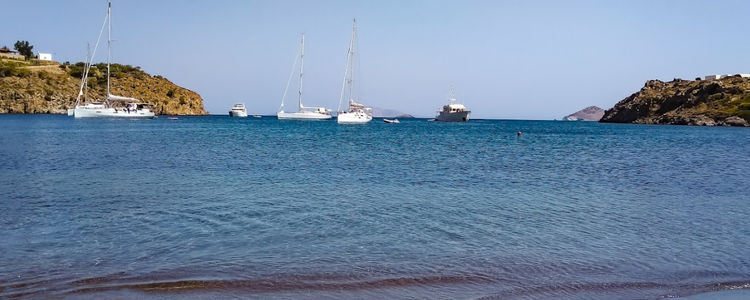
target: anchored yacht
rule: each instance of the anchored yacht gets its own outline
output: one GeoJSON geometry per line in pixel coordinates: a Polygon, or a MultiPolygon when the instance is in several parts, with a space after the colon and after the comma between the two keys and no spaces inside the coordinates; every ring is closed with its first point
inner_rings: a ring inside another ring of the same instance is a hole
{"type": "Polygon", "coordinates": [[[243,103],[237,103],[239,104],[234,104],[230,111],[229,110],[229,115],[230,117],[234,117],[243,118],[248,116],[245,106],[243,103]]]}
{"type": "Polygon", "coordinates": [[[81,84],[74,109],[68,109],[68,115],[72,115],[75,118],[154,118],[155,114],[153,110],[153,105],[145,103],[141,103],[139,99],[114,95],[110,94],[110,76],[111,38],[111,1],[108,1],[107,15],[95,47],[94,54],[98,47],[105,24],[108,28],[107,33],[107,76],[106,97],[102,100],[97,101],[84,104],[85,100],[87,78],[95,55],[91,55],[86,64],[82,76],[81,84]]]}
{"type": "MultiPolygon", "coordinates": [[[[288,112],[284,111],[284,102],[294,71],[291,73],[283,95],[280,108],[277,114],[277,118],[280,120],[328,120],[332,118],[330,110],[323,107],[307,107],[302,104],[302,88],[304,69],[304,35],[302,35],[301,44],[300,56],[298,57],[300,60],[298,98],[298,111],[294,112],[288,112]]],[[[293,71],[297,61],[295,60],[293,67],[293,71]]]]}
{"type": "Polygon", "coordinates": [[[354,49],[356,34],[356,20],[354,20],[350,42],[347,57],[345,72],[339,101],[339,105],[337,119],[337,123],[342,124],[363,124],[372,121],[372,109],[354,101],[353,93],[354,89],[354,49]],[[341,105],[348,85],[348,94],[349,100],[347,104],[347,109],[344,111],[341,110],[341,105]]]}
{"type": "Polygon", "coordinates": [[[454,89],[451,85],[450,93],[449,104],[443,106],[441,111],[439,111],[437,117],[436,115],[435,121],[446,122],[467,122],[469,119],[470,112],[463,104],[459,104],[455,103],[456,99],[454,93],[454,89]]]}

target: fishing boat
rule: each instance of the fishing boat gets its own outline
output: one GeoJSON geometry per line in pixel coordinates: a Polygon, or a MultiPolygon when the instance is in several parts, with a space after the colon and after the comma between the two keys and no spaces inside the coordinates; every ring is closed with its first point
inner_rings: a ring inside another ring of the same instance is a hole
{"type": "Polygon", "coordinates": [[[307,107],[302,104],[302,87],[304,71],[304,46],[305,40],[303,34],[301,40],[300,55],[297,57],[300,61],[298,95],[298,111],[294,112],[288,112],[284,110],[285,100],[291,79],[294,74],[296,67],[297,59],[295,59],[292,70],[282,97],[281,105],[277,114],[277,118],[280,120],[328,120],[332,118],[330,110],[323,107],[307,107]]]}
{"type": "Polygon", "coordinates": [[[245,105],[242,103],[237,103],[239,104],[234,104],[232,108],[230,109],[229,114],[230,117],[243,118],[247,117],[248,116],[245,105]]]}
{"type": "Polygon", "coordinates": [[[342,124],[363,124],[372,121],[372,109],[355,101],[353,96],[354,86],[354,67],[355,63],[354,56],[354,48],[356,36],[356,18],[353,22],[352,32],[347,55],[345,71],[339,102],[339,106],[337,109],[337,123],[342,124]],[[348,87],[348,96],[347,109],[342,111],[341,108],[345,92],[348,87]]]}
{"type": "Polygon", "coordinates": [[[388,123],[395,124],[399,123],[401,122],[397,119],[385,119],[384,117],[383,121],[386,123],[388,123]]]}
{"type": "Polygon", "coordinates": [[[469,116],[471,112],[462,104],[458,104],[457,105],[453,86],[451,86],[450,91],[449,104],[443,106],[441,111],[439,111],[437,117],[436,115],[435,121],[446,122],[466,122],[469,120],[469,116]]]}
{"type": "Polygon", "coordinates": [[[91,55],[85,65],[81,83],[74,109],[68,111],[68,115],[72,115],[75,118],[147,118],[151,119],[155,117],[153,109],[153,105],[146,103],[141,103],[141,100],[134,98],[115,95],[111,94],[110,72],[111,58],[111,1],[108,1],[107,13],[104,24],[102,26],[94,51],[95,54],[105,27],[107,28],[107,76],[106,96],[102,99],[86,103],[86,84],[88,75],[95,55],[91,55]]]}

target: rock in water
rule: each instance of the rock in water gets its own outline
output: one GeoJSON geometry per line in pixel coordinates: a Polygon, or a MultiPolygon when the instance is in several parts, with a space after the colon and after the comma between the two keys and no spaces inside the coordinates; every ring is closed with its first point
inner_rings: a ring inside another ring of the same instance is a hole
{"type": "Polygon", "coordinates": [[[749,126],[750,114],[750,78],[744,78],[740,76],[730,76],[717,80],[684,80],[678,79],[668,82],[664,82],[657,80],[648,80],[641,90],[620,101],[612,108],[606,111],[599,122],[651,124],[664,124],[706,126],[749,126]]]}
{"type": "Polygon", "coordinates": [[[579,111],[569,115],[565,116],[562,120],[571,121],[599,121],[604,114],[604,110],[596,106],[589,106],[579,111]]]}

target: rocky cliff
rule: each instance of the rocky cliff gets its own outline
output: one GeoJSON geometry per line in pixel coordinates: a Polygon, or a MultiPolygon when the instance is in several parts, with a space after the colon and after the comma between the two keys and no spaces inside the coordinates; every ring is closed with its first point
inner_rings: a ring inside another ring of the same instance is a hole
{"type": "Polygon", "coordinates": [[[604,114],[604,110],[596,106],[589,106],[579,111],[569,115],[563,117],[563,120],[570,121],[599,121],[604,114]]]}
{"type": "Polygon", "coordinates": [[[625,123],[654,124],[696,125],[709,126],[749,126],[750,116],[750,78],[743,78],[739,76],[731,76],[717,80],[682,80],[678,79],[668,82],[653,80],[648,81],[642,89],[617,103],[614,107],[606,111],[600,122],[625,123]]]}
{"type": "MultiPolygon", "coordinates": [[[[37,113],[64,114],[68,108],[73,108],[80,86],[83,63],[70,65],[51,62],[2,59],[0,63],[0,113],[37,113]]],[[[152,76],[136,67],[115,64],[111,65],[111,94],[137,98],[146,103],[154,104],[156,113],[163,115],[205,115],[202,98],[197,93],[178,86],[158,75],[152,76]]],[[[104,98],[106,91],[106,64],[99,64],[92,67],[87,83],[88,90],[87,98],[93,101],[104,98]]]]}

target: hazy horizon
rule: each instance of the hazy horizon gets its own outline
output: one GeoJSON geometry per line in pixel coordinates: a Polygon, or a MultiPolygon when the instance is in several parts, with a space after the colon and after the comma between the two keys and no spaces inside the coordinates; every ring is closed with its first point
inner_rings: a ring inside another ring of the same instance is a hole
{"type": "MultiPolygon", "coordinates": [[[[515,119],[557,119],[593,104],[606,109],[640,89],[647,80],[691,79],[711,74],[750,73],[750,44],[746,35],[750,26],[745,20],[750,3],[739,1],[639,1],[617,2],[581,1],[468,1],[382,1],[272,1],[113,1],[113,62],[139,66],[148,73],[162,75],[181,86],[195,91],[203,97],[205,107],[211,114],[224,114],[233,103],[244,102],[252,114],[275,114],[298,49],[300,34],[305,33],[306,41],[304,104],[337,108],[352,18],[357,18],[359,67],[357,73],[360,101],[371,106],[413,114],[418,117],[431,117],[447,100],[449,85],[455,85],[457,98],[472,111],[472,118],[515,119]]],[[[93,46],[106,12],[106,1],[73,0],[69,1],[4,2],[7,25],[0,28],[0,46],[12,47],[15,40],[28,40],[37,52],[50,52],[55,61],[84,61],[87,42],[93,46]]],[[[96,61],[106,60],[105,48],[100,48],[96,61]]],[[[294,92],[286,100],[294,103],[294,92]]]]}

